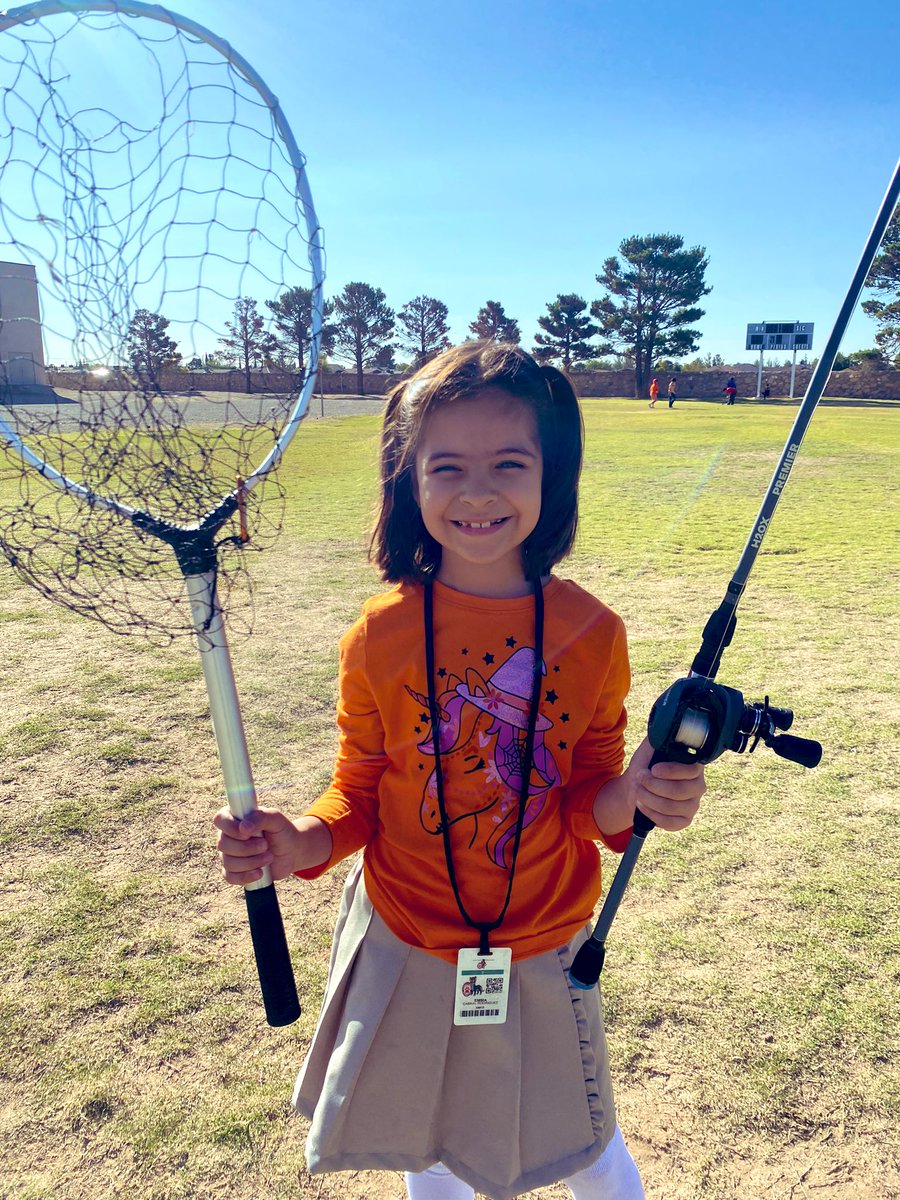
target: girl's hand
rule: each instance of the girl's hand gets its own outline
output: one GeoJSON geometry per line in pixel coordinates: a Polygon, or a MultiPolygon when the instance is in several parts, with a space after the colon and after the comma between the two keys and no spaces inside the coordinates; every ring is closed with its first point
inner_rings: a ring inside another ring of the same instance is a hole
{"type": "Polygon", "coordinates": [[[295,822],[276,809],[258,808],[239,820],[225,807],[216,814],[212,822],[219,831],[217,842],[223,876],[229,884],[244,886],[261,878],[263,868],[268,866],[274,881],[286,878],[298,870],[309,869],[327,861],[331,852],[331,836],[326,825],[315,817],[301,817],[295,822]]]}
{"type": "Polygon", "coordinates": [[[649,764],[654,749],[646,738],[636,750],[625,772],[630,779],[635,805],[660,828],[669,831],[677,831],[689,825],[698,811],[701,798],[706,790],[703,765],[668,762],[659,762],[650,769],[649,764]]]}

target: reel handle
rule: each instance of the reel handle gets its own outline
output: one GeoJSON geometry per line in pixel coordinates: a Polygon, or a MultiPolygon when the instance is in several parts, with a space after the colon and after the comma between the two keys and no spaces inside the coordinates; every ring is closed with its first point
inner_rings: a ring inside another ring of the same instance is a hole
{"type": "Polygon", "coordinates": [[[803,738],[787,734],[782,734],[768,739],[766,744],[775,754],[783,758],[808,768],[814,768],[819,764],[823,751],[821,744],[815,740],[803,738]]]}

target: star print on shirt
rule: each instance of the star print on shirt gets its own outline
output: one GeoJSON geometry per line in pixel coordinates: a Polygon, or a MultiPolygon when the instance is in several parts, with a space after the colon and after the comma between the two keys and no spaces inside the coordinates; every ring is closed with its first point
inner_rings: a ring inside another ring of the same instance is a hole
{"type": "Polygon", "coordinates": [[[560,717],[561,722],[566,723],[570,720],[570,714],[566,712],[563,712],[560,717]]]}
{"type": "Polygon", "coordinates": [[[508,637],[506,640],[506,646],[510,648],[514,648],[517,644],[517,640],[513,637],[508,637]]]}
{"type": "Polygon", "coordinates": [[[494,654],[486,653],[483,657],[484,665],[491,665],[495,662],[494,654]]]}
{"type": "Polygon", "coordinates": [[[567,742],[563,741],[559,741],[558,744],[559,749],[563,750],[567,749],[567,742]]]}
{"type": "Polygon", "coordinates": [[[447,673],[447,669],[442,667],[438,669],[437,674],[440,678],[444,678],[447,673]]]}
{"type": "Polygon", "coordinates": [[[558,698],[557,692],[551,689],[545,693],[545,700],[551,704],[555,704],[558,698]]]}

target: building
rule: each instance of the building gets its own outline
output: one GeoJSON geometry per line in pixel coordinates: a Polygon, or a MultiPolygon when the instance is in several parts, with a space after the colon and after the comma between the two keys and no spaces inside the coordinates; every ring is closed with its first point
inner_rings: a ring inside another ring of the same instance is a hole
{"type": "Polygon", "coordinates": [[[0,383],[16,387],[48,386],[42,339],[42,328],[35,267],[20,263],[0,262],[0,383]]]}

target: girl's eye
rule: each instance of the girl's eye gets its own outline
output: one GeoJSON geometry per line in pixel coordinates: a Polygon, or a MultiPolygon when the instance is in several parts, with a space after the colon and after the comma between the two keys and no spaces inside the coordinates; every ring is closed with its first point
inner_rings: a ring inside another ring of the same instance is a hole
{"type": "Polygon", "coordinates": [[[458,471],[459,469],[456,465],[447,463],[439,465],[433,468],[431,473],[435,475],[443,473],[454,472],[458,471]]]}
{"type": "Polygon", "coordinates": [[[509,468],[522,470],[526,469],[526,465],[524,462],[512,460],[506,460],[499,463],[498,467],[502,469],[509,469],[509,468]]]}

